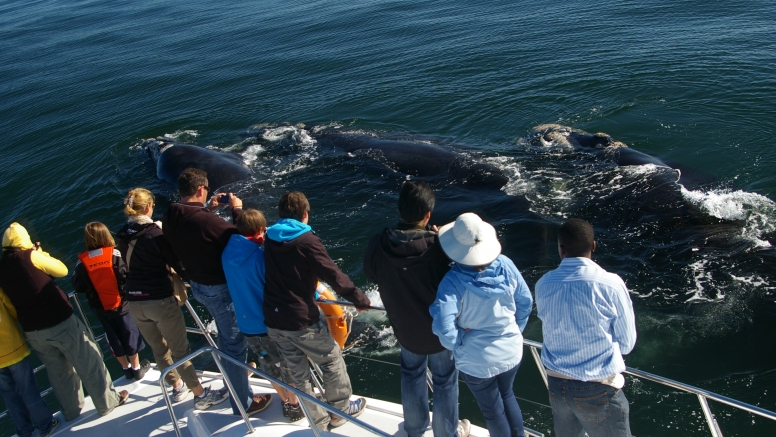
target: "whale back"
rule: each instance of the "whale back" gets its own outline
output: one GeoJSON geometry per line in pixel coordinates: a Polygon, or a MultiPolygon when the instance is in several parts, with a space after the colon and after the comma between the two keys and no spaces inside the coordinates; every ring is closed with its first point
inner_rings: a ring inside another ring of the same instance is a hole
{"type": "Polygon", "coordinates": [[[479,162],[464,154],[456,152],[428,142],[420,141],[386,139],[360,134],[333,133],[325,132],[316,137],[319,145],[331,147],[336,150],[352,153],[362,152],[367,153],[371,151],[379,153],[381,158],[388,162],[400,172],[419,177],[428,177],[445,176],[473,186],[483,186],[501,188],[507,183],[508,179],[499,168],[490,164],[479,162]]]}
{"type": "Polygon", "coordinates": [[[158,155],[157,166],[157,177],[177,186],[177,180],[180,174],[187,168],[196,168],[207,172],[209,187],[212,192],[225,185],[242,180],[250,178],[251,174],[249,170],[243,163],[239,156],[227,153],[215,151],[191,145],[179,144],[165,147],[158,155]]]}

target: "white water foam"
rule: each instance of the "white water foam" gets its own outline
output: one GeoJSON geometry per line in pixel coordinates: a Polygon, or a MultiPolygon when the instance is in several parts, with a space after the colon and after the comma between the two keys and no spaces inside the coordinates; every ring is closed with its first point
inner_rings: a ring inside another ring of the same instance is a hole
{"type": "Polygon", "coordinates": [[[305,146],[314,145],[317,141],[311,137],[306,129],[294,126],[277,126],[279,127],[265,129],[262,133],[261,138],[267,141],[276,142],[285,139],[293,139],[298,144],[305,146]]]}
{"type": "Polygon", "coordinates": [[[759,194],[742,191],[714,190],[707,192],[696,190],[688,190],[682,186],[682,194],[685,199],[709,215],[725,220],[740,220],[745,222],[741,236],[750,240],[758,247],[771,247],[771,243],[762,239],[764,235],[774,232],[776,228],[776,203],[766,197],[759,194]]]}
{"type": "Polygon", "coordinates": [[[171,134],[165,134],[164,137],[176,140],[182,137],[191,137],[195,138],[199,136],[200,135],[198,131],[194,130],[178,130],[171,134]]]}
{"type": "Polygon", "coordinates": [[[240,155],[242,156],[244,162],[247,166],[251,166],[257,159],[259,154],[265,150],[261,145],[257,144],[252,144],[245,149],[240,155]]]}
{"type": "Polygon", "coordinates": [[[684,302],[723,300],[725,295],[720,292],[716,297],[716,299],[711,299],[705,294],[706,284],[713,284],[713,279],[707,268],[708,260],[703,259],[690,264],[687,268],[691,274],[694,287],[686,292],[685,294],[690,296],[684,302]]]}

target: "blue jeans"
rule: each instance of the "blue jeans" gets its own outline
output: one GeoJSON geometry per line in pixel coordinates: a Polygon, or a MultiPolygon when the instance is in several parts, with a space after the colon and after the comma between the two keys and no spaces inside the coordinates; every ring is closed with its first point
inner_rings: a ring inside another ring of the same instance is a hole
{"type": "Polygon", "coordinates": [[[417,355],[401,347],[401,392],[404,417],[404,429],[409,437],[422,436],[429,424],[429,413],[428,390],[426,379],[426,368],[430,367],[432,374],[433,397],[434,403],[434,419],[432,423],[433,432],[435,437],[452,437],[457,435],[458,419],[458,372],[455,367],[451,352],[447,350],[431,355],[417,355]]]}
{"type": "MultiPolygon", "coordinates": [[[[247,359],[248,343],[243,333],[239,331],[233,304],[227,284],[211,285],[205,285],[190,281],[191,288],[193,297],[204,306],[214,318],[218,330],[217,345],[221,351],[239,361],[245,363],[247,359]]],[[[253,396],[249,385],[247,371],[229,363],[223,362],[224,369],[245,409],[249,407],[248,400],[253,396]]],[[[240,414],[233,398],[229,397],[234,414],[240,414]]]]}
{"type": "Polygon", "coordinates": [[[0,368],[0,391],[8,411],[14,423],[18,437],[30,437],[36,428],[43,435],[49,431],[52,426],[53,415],[40,396],[38,387],[35,380],[33,369],[28,356],[21,361],[5,368],[0,368]]]}
{"type": "Polygon", "coordinates": [[[461,372],[462,377],[475,398],[485,418],[490,436],[495,437],[525,437],[522,414],[513,391],[513,385],[519,364],[510,370],[489,378],[479,378],[461,372]]]}
{"type": "Polygon", "coordinates": [[[548,376],[548,387],[550,403],[552,408],[555,432],[558,437],[574,437],[583,436],[586,431],[589,436],[600,437],[630,437],[629,414],[629,404],[622,391],[613,387],[596,382],[587,382],[557,378],[548,376]]]}

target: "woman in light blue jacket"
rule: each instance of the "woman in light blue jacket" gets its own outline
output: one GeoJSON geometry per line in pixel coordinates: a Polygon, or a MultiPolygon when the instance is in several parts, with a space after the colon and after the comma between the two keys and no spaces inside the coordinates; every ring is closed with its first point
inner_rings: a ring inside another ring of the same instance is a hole
{"type": "Polygon", "coordinates": [[[522,333],[532,309],[533,300],[527,285],[512,261],[503,255],[494,228],[475,214],[467,213],[458,217],[455,222],[443,226],[438,232],[442,248],[455,263],[439,285],[436,301],[429,307],[433,320],[432,330],[440,339],[443,346],[453,352],[456,367],[480,406],[492,437],[525,437],[522,415],[513,392],[513,382],[522,358],[522,333]]]}

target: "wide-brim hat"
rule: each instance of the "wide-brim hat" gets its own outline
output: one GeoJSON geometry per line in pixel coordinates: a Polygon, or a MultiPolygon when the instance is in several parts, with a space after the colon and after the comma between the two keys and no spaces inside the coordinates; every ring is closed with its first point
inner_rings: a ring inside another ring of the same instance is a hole
{"type": "Polygon", "coordinates": [[[460,264],[470,266],[480,266],[490,264],[501,254],[501,247],[494,227],[484,221],[477,215],[473,213],[465,213],[458,216],[456,220],[441,227],[438,233],[441,246],[449,258],[460,264]]]}

